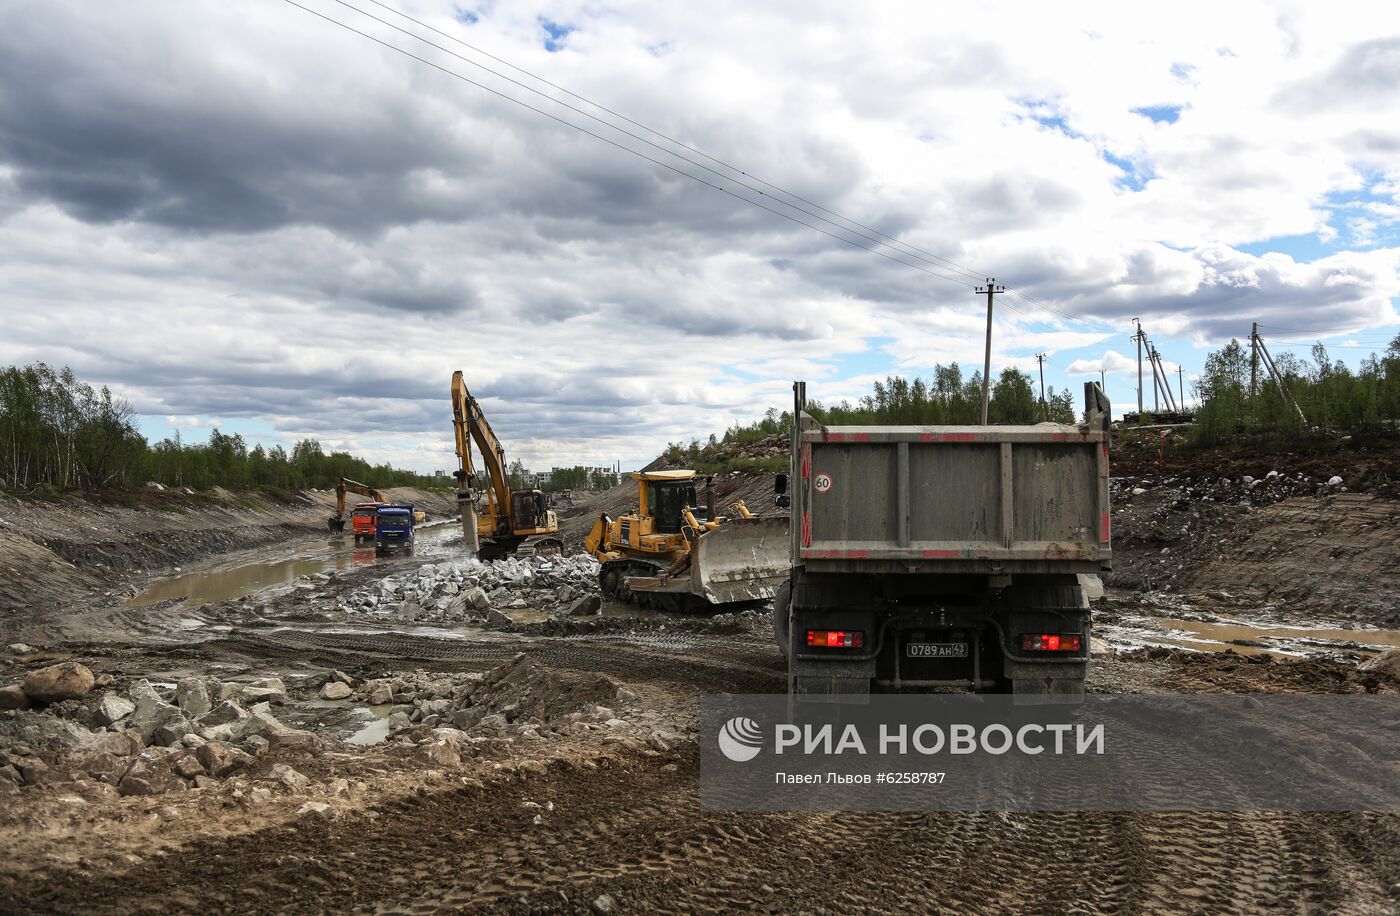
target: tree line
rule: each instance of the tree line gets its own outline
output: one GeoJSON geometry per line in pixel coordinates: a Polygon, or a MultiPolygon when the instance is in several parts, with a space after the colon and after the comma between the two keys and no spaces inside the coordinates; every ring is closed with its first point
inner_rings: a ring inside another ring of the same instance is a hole
{"type": "Polygon", "coordinates": [[[295,444],[290,453],[280,446],[249,445],[240,434],[227,435],[215,428],[206,442],[186,442],[179,433],[155,443],[148,442],[137,429],[133,407],[106,387],[96,388],[78,379],[68,367],[57,371],[44,363],[0,369],[0,485],[10,490],[127,488],[154,482],[170,487],[247,489],[257,487],[291,489],[332,487],[344,476],[379,487],[431,485],[432,479],[383,464],[376,465],[344,452],[325,452],[317,439],[305,439],[295,444]]]}
{"type": "MultiPolygon", "coordinates": [[[[1341,360],[1332,360],[1321,342],[1312,347],[1309,361],[1291,352],[1279,352],[1274,358],[1285,390],[1313,428],[1347,432],[1395,430],[1400,418],[1400,334],[1379,354],[1371,353],[1354,372],[1341,360]]],[[[1218,444],[1242,433],[1299,433],[1305,422],[1287,401],[1260,359],[1256,365],[1247,347],[1232,339],[1224,348],[1208,354],[1202,375],[1196,386],[1200,405],[1196,413],[1194,436],[1201,444],[1218,444]]]]}
{"type": "MultiPolygon", "coordinates": [[[[929,379],[892,376],[874,383],[871,392],[853,403],[846,400],[829,406],[809,401],[806,411],[826,425],[978,425],[981,420],[982,373],[976,370],[966,379],[959,364],[945,365],[935,365],[929,379]]],[[[735,452],[777,436],[788,436],[792,427],[792,412],[771,409],[758,421],[745,425],[735,424],[718,437],[712,435],[707,442],[671,443],[663,456],[668,463],[689,465],[707,474],[733,470],[785,470],[787,456],[744,456],[735,452]]],[[[1029,375],[1010,366],[1002,371],[989,390],[988,419],[991,424],[1023,425],[1046,421],[1076,423],[1075,397],[1069,389],[1047,388],[1044,405],[1036,395],[1029,375]]]]}

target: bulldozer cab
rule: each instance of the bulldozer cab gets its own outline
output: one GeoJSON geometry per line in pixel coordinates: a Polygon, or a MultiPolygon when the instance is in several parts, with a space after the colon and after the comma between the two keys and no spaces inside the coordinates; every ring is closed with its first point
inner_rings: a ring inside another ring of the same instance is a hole
{"type": "Polygon", "coordinates": [[[684,507],[689,506],[698,519],[703,513],[698,502],[694,483],[690,481],[649,481],[648,486],[648,509],[653,518],[654,529],[657,533],[668,534],[680,533],[683,525],[682,512],[684,507]]]}

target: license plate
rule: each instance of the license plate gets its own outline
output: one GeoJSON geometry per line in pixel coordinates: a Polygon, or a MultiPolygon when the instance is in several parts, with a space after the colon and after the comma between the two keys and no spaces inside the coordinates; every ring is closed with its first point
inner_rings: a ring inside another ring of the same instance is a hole
{"type": "Polygon", "coordinates": [[[910,643],[907,647],[907,657],[914,658],[964,658],[968,656],[968,644],[964,642],[956,642],[954,643],[910,643]]]}

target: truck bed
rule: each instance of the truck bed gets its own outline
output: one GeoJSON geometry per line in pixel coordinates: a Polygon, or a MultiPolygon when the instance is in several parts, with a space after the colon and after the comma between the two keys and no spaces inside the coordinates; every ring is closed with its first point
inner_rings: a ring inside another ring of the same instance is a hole
{"type": "Polygon", "coordinates": [[[1097,572],[1108,567],[1111,557],[1108,491],[1108,433],[1103,426],[1042,423],[1034,426],[804,427],[800,437],[800,476],[804,510],[794,547],[800,559],[812,571],[846,571],[988,573],[1097,572]]]}

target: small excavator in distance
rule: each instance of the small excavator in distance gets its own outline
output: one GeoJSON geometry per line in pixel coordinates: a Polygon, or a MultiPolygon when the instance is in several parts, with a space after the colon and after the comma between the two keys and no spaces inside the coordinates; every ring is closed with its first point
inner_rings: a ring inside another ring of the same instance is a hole
{"type": "Polygon", "coordinates": [[[556,514],[549,509],[546,495],[538,489],[512,490],[508,480],[505,452],[486,419],[478,401],[469,393],[460,370],[452,375],[451,390],[456,449],[461,467],[454,474],[458,481],[457,499],[467,545],[474,554],[484,561],[499,559],[524,548],[539,554],[563,551],[563,542],[559,535],[556,514]],[[475,442],[486,470],[485,506],[478,506],[481,495],[476,488],[478,475],[472,461],[471,444],[475,442]]]}
{"type": "Polygon", "coordinates": [[[369,498],[373,503],[356,505],[352,519],[352,526],[357,544],[365,537],[372,539],[374,534],[373,522],[377,506],[388,502],[385,496],[376,488],[343,477],[336,487],[337,503],[336,514],[328,519],[328,530],[333,533],[343,532],[345,524],[345,505],[347,493],[354,493],[369,498]],[[368,519],[367,531],[362,529],[361,519],[368,519]]]}
{"type": "Polygon", "coordinates": [[[664,470],[631,474],[639,485],[638,512],[613,519],[601,514],[584,541],[584,548],[601,562],[600,584],[605,596],[667,612],[713,610],[772,599],[789,575],[789,523],[786,517],[758,518],[739,500],[727,506],[728,517],[715,512],[713,480],[708,478],[706,504],[703,508],[697,499],[695,470],[664,470]]]}

